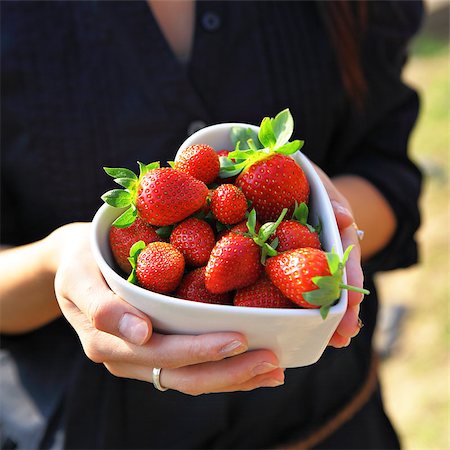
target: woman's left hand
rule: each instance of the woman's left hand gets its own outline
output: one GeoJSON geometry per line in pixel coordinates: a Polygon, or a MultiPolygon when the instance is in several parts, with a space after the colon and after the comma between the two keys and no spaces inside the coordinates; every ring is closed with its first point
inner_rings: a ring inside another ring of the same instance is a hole
{"type": "MultiPolygon", "coordinates": [[[[342,245],[345,250],[351,244],[353,247],[346,265],[347,284],[362,288],[364,278],[361,266],[361,250],[359,241],[358,230],[354,220],[350,205],[331,180],[320,168],[315,165],[314,166],[325,187],[330,198],[331,202],[336,218],[338,227],[341,235],[342,245]]],[[[341,321],[331,339],[328,345],[339,348],[348,346],[352,338],[358,334],[362,326],[362,323],[359,318],[360,305],[363,299],[363,294],[356,292],[348,291],[348,307],[341,321]]]]}

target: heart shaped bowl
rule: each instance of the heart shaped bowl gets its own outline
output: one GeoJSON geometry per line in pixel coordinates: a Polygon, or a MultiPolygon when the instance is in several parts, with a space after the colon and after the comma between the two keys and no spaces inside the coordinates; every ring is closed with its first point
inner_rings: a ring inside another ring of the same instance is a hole
{"type": "MultiPolygon", "coordinates": [[[[127,302],[148,315],[151,319],[155,330],[165,334],[188,334],[197,335],[205,333],[227,331],[239,332],[246,336],[250,349],[270,349],[278,356],[280,367],[286,368],[306,366],[315,363],[321,356],[347,308],[347,291],[342,289],[340,299],[332,306],[326,319],[322,319],[318,309],[286,309],[243,307],[202,303],[180,299],[146,290],[128,282],[116,271],[108,240],[109,229],[113,221],[121,214],[122,210],[104,204],[99,209],[92,220],[91,244],[94,257],[106,281],[112,290],[127,302]]],[[[310,184],[310,223],[316,223],[319,217],[322,225],[321,240],[323,248],[327,251],[333,249],[342,258],[343,251],[339,232],[328,195],[318,175],[305,155],[298,151],[293,157],[304,171],[310,184]]],[[[191,135],[180,147],[177,154],[183,149],[193,144],[208,144],[217,150],[233,148],[230,137],[230,129],[235,126],[249,128],[257,132],[259,127],[241,123],[224,123],[206,127],[191,135]]],[[[346,283],[345,270],[343,283],[346,283]]]]}

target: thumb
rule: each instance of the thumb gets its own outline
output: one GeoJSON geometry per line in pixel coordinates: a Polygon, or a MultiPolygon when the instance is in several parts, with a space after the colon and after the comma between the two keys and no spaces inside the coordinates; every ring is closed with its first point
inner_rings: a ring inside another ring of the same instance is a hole
{"type": "Polygon", "coordinates": [[[152,333],[152,325],[150,319],[144,314],[130,305],[113,292],[110,291],[105,293],[90,303],[89,308],[89,317],[93,326],[99,330],[121,337],[131,343],[138,345],[143,345],[148,341],[152,333]]]}
{"type": "Polygon", "coordinates": [[[152,334],[152,324],[150,318],[140,311],[129,304],[111,290],[96,267],[92,270],[77,274],[77,270],[58,272],[55,281],[55,289],[62,311],[71,323],[71,312],[74,307],[85,316],[93,327],[99,330],[119,337],[133,344],[142,345],[148,341],[152,334]]]}

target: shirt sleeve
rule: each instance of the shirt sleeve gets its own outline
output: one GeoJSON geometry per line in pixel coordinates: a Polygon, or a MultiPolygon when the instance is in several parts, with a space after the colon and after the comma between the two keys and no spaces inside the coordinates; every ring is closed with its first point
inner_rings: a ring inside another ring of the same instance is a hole
{"type": "Polygon", "coordinates": [[[391,242],[368,262],[365,268],[368,273],[406,267],[416,263],[418,258],[417,244],[414,237],[420,223],[420,216],[418,206],[422,176],[420,171],[408,154],[408,141],[418,115],[419,99],[416,91],[405,84],[402,78],[402,70],[407,59],[408,46],[411,39],[418,30],[422,19],[423,10],[421,2],[415,1],[386,2],[369,2],[369,21],[366,38],[363,44],[363,66],[368,88],[363,109],[359,110],[355,107],[349,108],[343,115],[337,132],[333,139],[329,170],[330,175],[353,174],[361,176],[370,181],[384,196],[392,208],[397,220],[397,229],[391,242]]]}

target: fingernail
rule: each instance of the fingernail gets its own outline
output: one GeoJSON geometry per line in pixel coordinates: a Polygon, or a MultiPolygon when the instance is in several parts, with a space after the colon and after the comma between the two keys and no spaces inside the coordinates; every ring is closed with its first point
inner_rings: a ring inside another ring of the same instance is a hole
{"type": "Polygon", "coordinates": [[[339,203],[340,202],[333,201],[333,207],[336,213],[339,213],[343,215],[348,215],[346,216],[352,217],[352,215],[350,211],[339,203]]]}
{"type": "Polygon", "coordinates": [[[273,370],[277,368],[277,366],[272,364],[268,362],[262,362],[254,367],[252,370],[253,375],[257,375],[266,373],[273,370]]]}
{"type": "Polygon", "coordinates": [[[121,318],[119,322],[119,331],[122,336],[128,341],[134,344],[141,345],[145,342],[149,331],[147,323],[142,319],[134,315],[129,313],[125,313],[121,318]]]}
{"type": "Polygon", "coordinates": [[[284,382],[274,378],[270,378],[263,381],[262,382],[260,386],[263,387],[276,387],[284,384],[284,382]]]}
{"type": "Polygon", "coordinates": [[[220,351],[220,353],[224,354],[227,356],[233,356],[242,353],[247,350],[247,347],[240,341],[232,341],[224,346],[220,351]]]}

